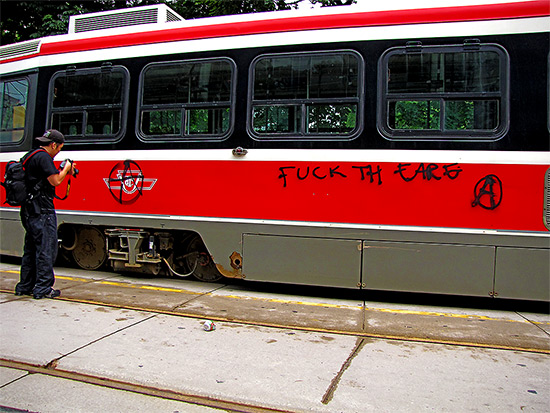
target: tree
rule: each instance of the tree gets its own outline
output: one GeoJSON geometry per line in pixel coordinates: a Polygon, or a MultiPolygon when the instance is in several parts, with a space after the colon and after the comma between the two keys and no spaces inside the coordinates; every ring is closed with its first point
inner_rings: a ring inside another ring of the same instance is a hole
{"type": "Polygon", "coordinates": [[[313,4],[321,4],[321,7],[339,6],[346,5],[350,5],[356,3],[356,0],[311,0],[309,1],[313,4]]]}
{"type": "Polygon", "coordinates": [[[1,17],[0,24],[2,45],[36,38],[56,34],[67,33],[68,22],[70,15],[87,13],[100,11],[109,9],[109,3],[114,3],[105,0],[83,1],[12,1],[0,0],[0,7],[1,17]]]}
{"type": "Polygon", "coordinates": [[[287,10],[296,7],[301,0],[294,0],[290,1],[280,0],[233,0],[229,1],[217,0],[167,0],[164,2],[184,18],[189,19],[225,15],[241,14],[259,12],[282,10],[287,10]]]}
{"type": "Polygon", "coordinates": [[[299,3],[308,1],[312,4],[319,4],[325,6],[343,5],[353,3],[357,0],[116,0],[46,1],[14,1],[0,0],[0,8],[1,16],[0,25],[1,33],[0,44],[4,45],[50,35],[67,33],[68,22],[71,15],[88,13],[154,4],[165,3],[185,19],[235,14],[282,10],[297,8],[299,3]]]}

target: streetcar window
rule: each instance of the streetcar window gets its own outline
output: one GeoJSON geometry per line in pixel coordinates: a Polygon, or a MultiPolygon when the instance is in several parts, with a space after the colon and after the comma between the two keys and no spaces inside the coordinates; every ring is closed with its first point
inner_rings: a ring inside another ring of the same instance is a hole
{"type": "Polygon", "coordinates": [[[362,83],[363,62],[359,54],[351,51],[332,51],[330,52],[290,54],[264,55],[258,57],[252,64],[249,102],[248,131],[254,137],[260,139],[340,139],[351,139],[360,132],[363,102],[362,83]]]}
{"type": "Polygon", "coordinates": [[[61,131],[69,142],[84,142],[88,141],[101,142],[111,142],[122,136],[127,109],[127,92],[129,77],[127,70],[122,67],[109,65],[99,68],[75,70],[75,69],[58,72],[53,76],[50,85],[50,99],[49,112],[50,126],[61,131]]]}
{"type": "Polygon", "coordinates": [[[15,79],[17,80],[0,81],[0,98],[2,104],[0,110],[0,144],[10,144],[17,143],[23,140],[25,129],[26,114],[28,102],[29,87],[29,83],[27,79],[15,79]]]}
{"type": "Polygon", "coordinates": [[[225,58],[156,63],[149,65],[143,70],[141,78],[141,95],[139,113],[139,126],[140,136],[147,140],[218,140],[227,137],[232,129],[235,65],[232,60],[225,58]]]}
{"type": "Polygon", "coordinates": [[[379,66],[380,86],[378,113],[379,128],[386,137],[398,139],[484,139],[497,139],[505,133],[508,127],[508,54],[497,45],[484,45],[477,43],[469,43],[464,45],[438,47],[426,46],[392,48],[383,55],[379,66]]]}

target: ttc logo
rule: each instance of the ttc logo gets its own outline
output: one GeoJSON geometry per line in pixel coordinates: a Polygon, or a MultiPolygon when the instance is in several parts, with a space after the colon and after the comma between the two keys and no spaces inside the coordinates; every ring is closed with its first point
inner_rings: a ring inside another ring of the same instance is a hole
{"type": "Polygon", "coordinates": [[[143,191],[150,191],[158,180],[154,178],[145,178],[141,169],[137,163],[127,159],[126,161],[117,163],[112,169],[108,178],[103,179],[114,199],[121,204],[133,204],[139,197],[143,195],[143,191]]]}

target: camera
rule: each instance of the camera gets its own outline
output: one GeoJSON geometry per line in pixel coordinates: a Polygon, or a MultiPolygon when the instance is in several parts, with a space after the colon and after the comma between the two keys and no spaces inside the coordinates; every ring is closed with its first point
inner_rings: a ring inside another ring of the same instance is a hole
{"type": "MultiPolygon", "coordinates": [[[[67,161],[73,164],[73,161],[69,159],[65,159],[60,165],[60,168],[61,170],[64,169],[65,166],[67,161]]],[[[76,178],[79,172],[80,171],[76,168],[74,168],[74,171],[73,176],[76,178]]]]}

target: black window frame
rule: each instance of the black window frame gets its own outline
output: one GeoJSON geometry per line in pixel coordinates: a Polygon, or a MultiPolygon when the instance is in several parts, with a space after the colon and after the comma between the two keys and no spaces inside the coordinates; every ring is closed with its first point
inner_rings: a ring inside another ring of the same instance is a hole
{"type": "Polygon", "coordinates": [[[80,133],[72,134],[69,132],[59,129],[64,135],[66,141],[73,144],[86,143],[111,144],[120,141],[126,133],[130,82],[130,74],[126,67],[119,65],[113,65],[109,63],[105,63],[100,66],[88,68],[82,68],[68,67],[67,69],[55,72],[52,76],[49,83],[48,99],[47,128],[59,128],[54,125],[53,118],[56,114],[73,114],[82,115],[80,133]],[[118,72],[122,74],[121,97],[120,103],[114,104],[112,103],[108,104],[68,106],[61,108],[54,108],[53,106],[55,95],[55,80],[62,76],[70,77],[69,76],[111,73],[118,72]],[[116,133],[94,133],[88,131],[88,118],[90,113],[102,111],[101,110],[114,112],[115,111],[120,111],[120,117],[118,120],[120,127],[116,133]]]}
{"type": "Polygon", "coordinates": [[[249,135],[252,139],[260,141],[349,141],[358,137],[364,129],[365,93],[365,63],[363,57],[358,51],[351,49],[328,50],[305,52],[290,52],[261,54],[254,59],[249,68],[248,102],[246,127],[249,135]],[[318,98],[254,99],[255,79],[255,70],[258,63],[264,59],[275,58],[313,57],[317,56],[344,55],[353,55],[357,61],[357,96],[344,98],[318,98]],[[355,128],[349,133],[307,133],[307,118],[308,108],[316,104],[330,106],[342,105],[350,103],[356,106],[356,121],[355,128]],[[259,133],[254,130],[254,107],[259,106],[275,106],[288,107],[300,105],[301,123],[299,132],[259,133]]]}
{"type": "Polygon", "coordinates": [[[235,112],[237,69],[237,65],[233,59],[225,56],[218,57],[185,59],[165,61],[157,61],[149,63],[142,69],[139,79],[138,105],[136,115],[136,124],[135,126],[136,134],[141,141],[150,143],[195,142],[218,142],[226,140],[233,132],[235,125],[235,112]],[[169,104],[163,105],[157,104],[143,105],[144,91],[144,84],[146,72],[152,68],[163,66],[175,66],[185,64],[208,63],[221,61],[229,63],[231,73],[229,97],[229,101],[169,104]],[[186,126],[189,109],[213,109],[226,107],[229,106],[229,128],[222,134],[202,134],[198,133],[186,134],[186,126]],[[169,110],[180,111],[181,117],[181,132],[178,134],[167,134],[151,135],[145,134],[142,130],[142,112],[150,110],[164,108],[169,110]]]}
{"type": "Polygon", "coordinates": [[[492,43],[481,43],[475,39],[468,39],[462,44],[438,45],[423,45],[419,42],[410,42],[405,46],[390,47],[381,55],[378,65],[378,86],[377,127],[382,136],[389,140],[440,141],[495,141],[501,138],[508,132],[510,124],[510,58],[508,52],[500,45],[492,43]],[[499,57],[499,92],[438,92],[424,93],[420,92],[402,93],[392,93],[388,92],[389,59],[396,54],[447,53],[475,53],[478,52],[495,52],[499,57]],[[494,129],[445,129],[445,103],[454,102],[479,101],[498,101],[498,123],[494,129]],[[406,101],[439,101],[440,111],[439,129],[398,129],[390,127],[389,114],[389,101],[393,102],[406,101]]]}

